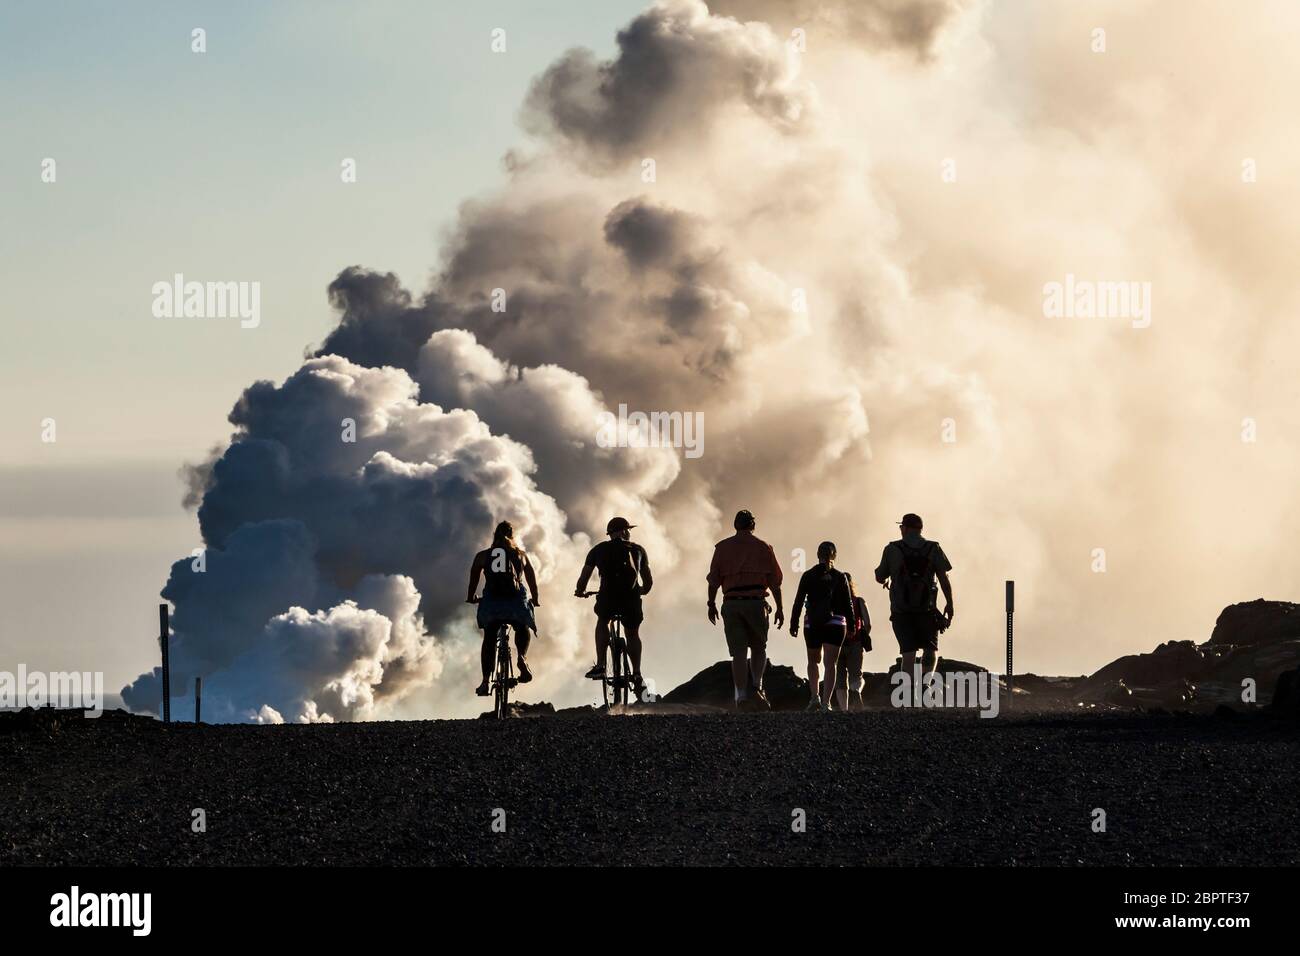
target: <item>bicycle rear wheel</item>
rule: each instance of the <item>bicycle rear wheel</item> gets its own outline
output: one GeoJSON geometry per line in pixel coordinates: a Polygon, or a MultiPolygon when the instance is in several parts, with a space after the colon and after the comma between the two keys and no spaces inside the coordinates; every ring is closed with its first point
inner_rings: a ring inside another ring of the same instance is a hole
{"type": "Polygon", "coordinates": [[[509,692],[512,676],[512,671],[508,640],[508,633],[504,624],[498,633],[495,706],[494,711],[497,719],[505,719],[508,715],[509,692]]]}
{"type": "Polygon", "coordinates": [[[634,692],[635,680],[632,668],[630,657],[627,651],[626,642],[624,642],[623,657],[623,671],[625,676],[624,699],[624,703],[631,703],[631,698],[634,692]]]}

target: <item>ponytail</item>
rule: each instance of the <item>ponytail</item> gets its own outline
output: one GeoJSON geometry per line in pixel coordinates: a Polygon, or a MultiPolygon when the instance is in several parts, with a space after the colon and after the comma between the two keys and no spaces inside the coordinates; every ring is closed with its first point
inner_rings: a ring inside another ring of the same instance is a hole
{"type": "Polygon", "coordinates": [[[494,531],[490,551],[500,547],[506,550],[508,559],[517,571],[522,571],[524,554],[523,549],[515,542],[513,526],[508,522],[504,521],[499,523],[494,531]]]}

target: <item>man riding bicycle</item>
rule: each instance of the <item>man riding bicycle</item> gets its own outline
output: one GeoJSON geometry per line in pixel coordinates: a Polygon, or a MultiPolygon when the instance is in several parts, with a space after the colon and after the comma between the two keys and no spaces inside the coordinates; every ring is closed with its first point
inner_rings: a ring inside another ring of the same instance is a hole
{"type": "Polygon", "coordinates": [[[641,597],[650,592],[653,582],[645,548],[630,541],[630,530],[634,527],[623,517],[614,517],[607,524],[608,540],[593,547],[587,556],[575,589],[575,596],[585,597],[588,582],[594,570],[600,571],[600,585],[595,604],[597,619],[595,632],[596,664],[585,676],[592,679],[604,678],[606,653],[609,645],[609,621],[616,615],[621,619],[626,637],[628,654],[633,668],[633,686],[639,700],[646,688],[641,674],[642,646],[638,630],[644,618],[641,597]]]}
{"type": "Polygon", "coordinates": [[[531,682],[532,675],[525,658],[531,639],[530,631],[536,632],[533,608],[540,606],[536,576],[526,553],[516,544],[512,525],[504,520],[495,529],[491,546],[475,555],[470,571],[467,603],[477,603],[477,624],[484,632],[481,654],[482,682],[474,692],[479,696],[488,697],[490,676],[497,655],[496,632],[499,625],[508,624],[514,629],[519,683],[531,682]],[[485,578],[483,596],[476,597],[480,574],[485,578]]]}

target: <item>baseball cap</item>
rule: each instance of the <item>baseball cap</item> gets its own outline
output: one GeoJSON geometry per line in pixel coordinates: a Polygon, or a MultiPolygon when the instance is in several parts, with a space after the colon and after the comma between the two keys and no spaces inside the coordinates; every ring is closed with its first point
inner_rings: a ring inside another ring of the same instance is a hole
{"type": "Polygon", "coordinates": [[[607,525],[607,533],[613,533],[633,528],[637,526],[630,524],[624,517],[615,517],[610,519],[607,525]]]}
{"type": "Polygon", "coordinates": [[[904,527],[913,528],[920,530],[923,528],[923,522],[919,515],[912,513],[907,513],[902,518],[900,525],[904,527]]]}

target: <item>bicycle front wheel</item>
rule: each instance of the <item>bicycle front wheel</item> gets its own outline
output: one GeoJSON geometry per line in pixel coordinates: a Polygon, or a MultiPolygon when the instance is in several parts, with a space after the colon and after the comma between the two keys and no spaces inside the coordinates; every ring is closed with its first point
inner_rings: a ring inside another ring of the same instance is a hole
{"type": "Polygon", "coordinates": [[[627,672],[625,667],[626,655],[624,639],[620,633],[615,636],[611,643],[612,673],[612,683],[614,691],[614,704],[627,704],[627,672]]]}

